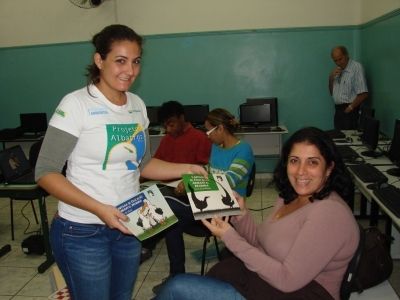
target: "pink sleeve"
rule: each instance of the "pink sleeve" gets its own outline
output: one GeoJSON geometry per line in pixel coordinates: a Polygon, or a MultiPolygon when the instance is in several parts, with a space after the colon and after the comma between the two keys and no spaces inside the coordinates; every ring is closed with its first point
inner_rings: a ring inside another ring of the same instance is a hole
{"type": "Polygon", "coordinates": [[[238,232],[232,229],[223,236],[223,240],[227,247],[239,258],[243,261],[248,269],[256,273],[263,279],[276,288],[284,292],[289,292],[297,290],[301,288],[316,278],[340,251],[346,251],[345,246],[352,248],[355,242],[354,239],[358,239],[358,228],[355,220],[344,205],[338,202],[322,200],[316,208],[310,212],[300,230],[293,244],[284,260],[280,261],[268,255],[263,248],[252,246],[249,242],[242,238],[238,232]]]}

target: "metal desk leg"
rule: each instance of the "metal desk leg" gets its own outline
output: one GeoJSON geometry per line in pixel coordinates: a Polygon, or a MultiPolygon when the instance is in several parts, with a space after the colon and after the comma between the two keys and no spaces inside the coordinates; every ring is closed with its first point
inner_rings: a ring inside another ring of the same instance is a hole
{"type": "Polygon", "coordinates": [[[362,196],[361,194],[360,205],[360,217],[362,218],[366,218],[367,216],[367,201],[368,201],[363,194],[362,196]]]}
{"type": "Polygon", "coordinates": [[[378,225],[379,213],[379,205],[374,201],[372,201],[371,204],[370,221],[370,226],[376,226],[378,225]]]}
{"type": "Polygon", "coordinates": [[[392,237],[392,219],[388,216],[386,215],[385,231],[385,235],[386,234],[390,237],[392,237]]]}
{"type": "Polygon", "coordinates": [[[43,273],[54,263],[54,259],[53,257],[49,239],[49,228],[47,214],[45,199],[45,195],[44,195],[40,197],[39,202],[39,207],[41,219],[41,224],[43,235],[44,241],[44,245],[46,257],[46,261],[39,265],[38,270],[39,273],[43,273]]]}
{"type": "Polygon", "coordinates": [[[11,251],[11,246],[8,244],[4,245],[1,249],[0,247],[0,257],[1,257],[7,253],[11,251]]]}

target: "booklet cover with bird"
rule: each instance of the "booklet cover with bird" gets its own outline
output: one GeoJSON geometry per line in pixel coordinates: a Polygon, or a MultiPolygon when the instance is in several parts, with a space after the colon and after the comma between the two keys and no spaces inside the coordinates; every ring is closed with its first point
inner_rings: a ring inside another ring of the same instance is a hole
{"type": "Polygon", "coordinates": [[[193,174],[184,174],[183,179],[184,185],[195,220],[210,218],[217,216],[227,216],[240,214],[240,208],[227,179],[224,174],[209,174],[208,179],[201,175],[193,174]]]}
{"type": "Polygon", "coordinates": [[[142,241],[158,233],[172,225],[178,221],[177,217],[173,213],[164,197],[155,183],[149,187],[143,190],[129,199],[123,202],[117,206],[118,209],[129,217],[129,221],[120,221],[141,241],[142,241]]]}

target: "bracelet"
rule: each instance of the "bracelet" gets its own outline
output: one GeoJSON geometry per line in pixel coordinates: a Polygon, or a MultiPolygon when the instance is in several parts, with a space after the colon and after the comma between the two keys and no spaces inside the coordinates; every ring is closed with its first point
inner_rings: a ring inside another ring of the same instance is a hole
{"type": "Polygon", "coordinates": [[[348,106],[352,112],[353,108],[352,104],[348,104],[350,105],[348,106]]]}

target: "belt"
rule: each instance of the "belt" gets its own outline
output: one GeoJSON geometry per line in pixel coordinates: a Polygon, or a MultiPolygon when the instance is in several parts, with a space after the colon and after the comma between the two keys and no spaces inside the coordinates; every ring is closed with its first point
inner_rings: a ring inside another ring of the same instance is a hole
{"type": "Polygon", "coordinates": [[[338,108],[345,108],[351,104],[352,103],[343,103],[341,104],[335,104],[335,107],[338,108]]]}

